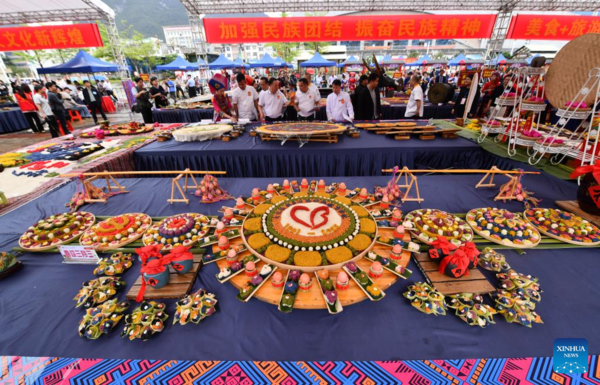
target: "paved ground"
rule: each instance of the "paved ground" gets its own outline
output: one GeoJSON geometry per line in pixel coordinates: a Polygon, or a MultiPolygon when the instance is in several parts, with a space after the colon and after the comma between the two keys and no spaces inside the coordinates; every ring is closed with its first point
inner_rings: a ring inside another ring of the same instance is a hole
{"type": "MultiPolygon", "coordinates": [[[[46,140],[51,138],[50,133],[34,133],[30,130],[10,134],[0,135],[0,154],[16,150],[17,149],[46,140]]],[[[130,121],[129,113],[122,111],[120,113],[110,114],[106,115],[111,123],[122,123],[130,121]]],[[[70,123],[76,129],[88,128],[94,126],[94,123],[92,119],[84,119],[83,121],[70,123]]],[[[134,114],[134,120],[139,122],[143,121],[141,114],[134,114]]]]}

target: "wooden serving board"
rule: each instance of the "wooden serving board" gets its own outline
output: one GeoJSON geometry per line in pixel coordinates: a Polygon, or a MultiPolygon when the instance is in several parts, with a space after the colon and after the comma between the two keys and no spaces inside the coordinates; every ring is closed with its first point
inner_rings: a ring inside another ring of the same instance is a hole
{"type": "Polygon", "coordinates": [[[471,269],[468,275],[458,278],[452,278],[438,271],[439,263],[432,260],[427,253],[419,253],[415,255],[415,261],[425,276],[428,282],[433,286],[441,293],[445,295],[449,295],[463,293],[468,293],[487,294],[497,290],[485,277],[478,268],[471,269]]]}
{"type": "Polygon", "coordinates": [[[555,201],[555,204],[560,208],[567,211],[579,216],[587,220],[596,226],[600,227],[600,216],[594,215],[583,211],[579,206],[578,201],[555,201]]]}
{"type": "MultiPolygon", "coordinates": [[[[312,288],[306,293],[299,290],[294,305],[294,309],[326,309],[327,307],[321,291],[313,273],[308,273],[313,280],[312,288]]],[[[349,288],[344,291],[337,290],[339,300],[343,307],[357,303],[367,299],[366,295],[349,276],[349,288]]],[[[265,282],[253,297],[265,302],[278,306],[281,298],[283,287],[277,288],[273,287],[269,279],[269,282],[265,282]]],[[[373,280],[378,287],[384,291],[395,283],[400,277],[384,269],[382,277],[373,280]]],[[[251,280],[243,272],[228,281],[235,287],[239,289],[251,280]]],[[[384,257],[390,256],[391,247],[375,243],[371,250],[384,257]]],[[[355,263],[368,274],[372,261],[362,258],[355,263]]],[[[410,260],[411,253],[404,250],[402,258],[399,263],[406,267],[410,260]]],[[[379,234],[385,236],[393,237],[394,229],[385,229],[379,228],[379,234]]],[[[342,269],[330,270],[330,277],[335,284],[337,275],[342,269]]],[[[220,268],[228,266],[226,260],[220,260],[216,262],[220,268]]],[[[261,261],[256,263],[257,272],[260,271],[265,262],[261,261]]],[[[287,274],[288,270],[278,268],[277,270],[285,277],[287,274]]],[[[242,243],[241,238],[237,238],[231,241],[231,244],[235,244],[242,243]]],[[[404,239],[406,243],[410,241],[410,234],[407,232],[404,239]]],[[[250,252],[248,250],[240,254],[240,260],[250,252]]]]}
{"type": "MultiPolygon", "coordinates": [[[[190,272],[183,274],[179,274],[169,265],[170,277],[169,284],[160,289],[155,289],[148,285],[144,294],[144,299],[178,299],[182,298],[189,293],[196,279],[196,277],[202,265],[202,254],[194,254],[193,257],[194,263],[190,272]]],[[[142,282],[141,274],[125,297],[129,300],[135,300],[141,288],[142,282]]]]}

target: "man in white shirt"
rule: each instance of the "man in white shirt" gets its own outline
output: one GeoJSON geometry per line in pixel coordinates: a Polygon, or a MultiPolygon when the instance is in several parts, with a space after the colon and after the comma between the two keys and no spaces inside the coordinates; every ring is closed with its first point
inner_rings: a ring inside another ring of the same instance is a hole
{"type": "Polygon", "coordinates": [[[333,93],[330,94],[327,99],[326,109],[328,121],[342,122],[347,121],[354,121],[354,112],[350,96],[347,92],[341,91],[341,82],[339,79],[335,79],[332,84],[333,93]]]}
{"type": "Polygon", "coordinates": [[[269,89],[260,93],[258,105],[259,107],[260,117],[262,121],[281,121],[283,117],[283,110],[288,105],[286,97],[283,94],[279,89],[278,80],[273,77],[268,80],[269,89]]]}
{"type": "Polygon", "coordinates": [[[33,100],[38,110],[38,113],[42,121],[48,123],[49,128],[52,138],[60,136],[58,125],[56,118],[53,114],[52,110],[44,94],[45,88],[41,85],[37,84],[34,88],[33,100]]]}
{"type": "Polygon", "coordinates": [[[307,80],[308,84],[309,92],[312,92],[316,101],[318,102],[320,100],[321,96],[317,86],[313,83],[312,82],[311,76],[309,73],[305,73],[304,78],[307,80]]]}
{"type": "Polygon", "coordinates": [[[294,99],[295,103],[295,108],[298,113],[298,119],[301,121],[313,121],[315,111],[318,107],[319,99],[315,98],[315,94],[309,88],[309,82],[304,78],[300,78],[298,85],[299,88],[295,95],[294,99]]]}
{"type": "Polygon", "coordinates": [[[328,84],[331,88],[332,87],[333,81],[337,79],[338,78],[334,75],[332,73],[328,79],[328,84]]]}
{"type": "Polygon", "coordinates": [[[188,79],[186,85],[188,90],[189,98],[192,98],[196,97],[196,83],[194,79],[193,80],[191,75],[188,75],[188,79]]]}
{"type": "Polygon", "coordinates": [[[237,73],[236,79],[238,87],[235,88],[232,92],[232,103],[238,119],[243,119],[256,120],[258,116],[258,102],[259,96],[254,87],[247,86],[245,74],[237,73]]]}
{"type": "Polygon", "coordinates": [[[412,89],[407,106],[405,114],[405,117],[408,118],[418,119],[422,118],[424,110],[424,98],[422,89],[420,85],[421,79],[420,75],[412,75],[410,82],[412,89]]]}

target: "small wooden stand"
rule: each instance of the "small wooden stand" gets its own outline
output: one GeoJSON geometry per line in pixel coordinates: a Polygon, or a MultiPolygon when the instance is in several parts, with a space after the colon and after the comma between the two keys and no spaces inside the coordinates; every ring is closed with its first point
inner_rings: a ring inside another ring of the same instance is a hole
{"type": "Polygon", "coordinates": [[[175,202],[183,202],[189,205],[189,199],[185,196],[188,188],[188,178],[192,177],[191,178],[194,187],[198,190],[199,186],[194,176],[188,168],[176,177],[172,179],[171,198],[166,201],[172,204],[175,202]],[[175,198],[175,187],[181,195],[181,198],[175,198]],[[184,178],[184,184],[183,189],[179,182],[181,178],[184,178]]]}
{"type": "MultiPolygon", "coordinates": [[[[194,263],[191,271],[184,274],[179,274],[169,265],[170,277],[169,284],[160,289],[155,289],[148,285],[146,287],[144,295],[144,299],[178,299],[182,298],[189,293],[194,283],[202,264],[202,255],[198,254],[199,255],[194,254],[193,259],[194,263]]],[[[125,297],[129,300],[135,300],[141,288],[142,282],[142,278],[140,275],[125,297]]]]}
{"type": "Polygon", "coordinates": [[[494,198],[494,201],[503,200],[503,201],[510,200],[514,200],[518,198],[515,196],[515,192],[517,185],[516,177],[509,175],[504,175],[507,177],[512,180],[509,183],[511,184],[510,189],[508,192],[504,192],[504,194],[501,190],[498,195],[494,198]]]}
{"type": "Polygon", "coordinates": [[[587,220],[591,223],[599,227],[600,227],[600,216],[594,215],[586,212],[581,209],[577,201],[555,201],[555,204],[562,209],[572,213],[581,217],[587,220]]]}
{"type": "Polygon", "coordinates": [[[105,203],[108,201],[105,199],[96,199],[92,198],[92,192],[95,188],[92,184],[93,181],[100,179],[105,179],[108,193],[113,193],[113,188],[121,191],[119,192],[127,192],[124,186],[120,185],[116,179],[111,175],[105,171],[104,175],[99,175],[93,176],[83,181],[84,191],[84,201],[87,203],[93,203],[98,202],[105,203]]]}
{"type": "Polygon", "coordinates": [[[396,178],[395,183],[398,187],[406,189],[401,200],[403,203],[409,201],[421,202],[425,200],[420,197],[418,182],[417,178],[405,165],[398,174],[396,178]],[[413,187],[414,186],[416,194],[416,198],[408,197],[413,187]],[[404,176],[404,184],[399,184],[400,180],[404,176]],[[410,177],[410,182],[408,181],[410,177]]]}
{"type": "Polygon", "coordinates": [[[493,187],[497,186],[493,183],[494,176],[495,176],[497,171],[501,171],[495,166],[493,166],[476,185],[475,188],[484,187],[493,187]],[[488,182],[486,184],[485,182],[488,177],[490,178],[488,182]]]}
{"type": "Polygon", "coordinates": [[[443,295],[448,295],[464,293],[488,294],[497,290],[486,278],[477,267],[470,269],[468,275],[457,278],[450,277],[438,271],[439,263],[432,260],[427,253],[420,253],[413,255],[417,265],[431,285],[443,295]]]}

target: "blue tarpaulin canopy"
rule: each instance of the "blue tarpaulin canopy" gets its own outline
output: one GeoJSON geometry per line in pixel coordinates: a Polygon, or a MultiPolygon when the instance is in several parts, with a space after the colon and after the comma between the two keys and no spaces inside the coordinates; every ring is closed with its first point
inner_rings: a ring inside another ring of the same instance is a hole
{"type": "Polygon", "coordinates": [[[357,65],[361,65],[364,63],[359,59],[358,59],[351,55],[350,57],[345,60],[342,64],[346,66],[357,65]]]}
{"type": "Polygon", "coordinates": [[[379,62],[379,64],[384,65],[396,65],[403,64],[404,62],[404,60],[399,58],[392,58],[390,54],[386,55],[379,62]]]}
{"type": "Polygon", "coordinates": [[[301,63],[300,66],[305,67],[327,67],[336,66],[336,63],[333,61],[326,60],[321,54],[317,52],[312,58],[306,61],[301,63]]]}
{"type": "Polygon", "coordinates": [[[293,68],[293,65],[290,64],[285,62],[281,57],[276,57],[278,58],[274,58],[274,60],[277,66],[282,67],[293,68]]]}
{"type": "Polygon", "coordinates": [[[208,64],[201,58],[199,58],[197,62],[193,64],[196,66],[196,69],[200,68],[205,69],[209,68],[208,67],[208,64]]]}
{"type": "Polygon", "coordinates": [[[407,64],[407,66],[421,66],[425,63],[432,61],[432,58],[428,55],[427,54],[420,58],[416,61],[412,63],[407,64]]]}
{"type": "Polygon", "coordinates": [[[464,62],[468,60],[468,58],[464,55],[462,53],[460,54],[454,58],[448,61],[448,65],[453,66],[457,66],[464,62]]]}
{"type": "Polygon", "coordinates": [[[83,73],[106,72],[115,72],[119,70],[118,65],[106,62],[94,57],[88,53],[82,50],[80,50],[74,58],[65,63],[56,66],[37,69],[38,74],[47,74],[70,73],[83,73]]]}
{"type": "Polygon", "coordinates": [[[497,57],[489,61],[490,66],[491,65],[495,65],[506,64],[507,60],[505,56],[501,53],[497,56],[497,57]]]}
{"type": "Polygon", "coordinates": [[[286,66],[284,62],[282,61],[278,63],[278,62],[267,53],[265,53],[262,59],[261,59],[249,65],[253,68],[278,68],[286,66]]]}
{"type": "Polygon", "coordinates": [[[233,61],[236,65],[236,67],[240,68],[249,69],[250,67],[250,65],[249,65],[244,62],[243,62],[241,58],[237,58],[237,59],[233,61]]]}
{"type": "Polygon", "coordinates": [[[156,68],[157,71],[190,71],[197,70],[198,66],[194,64],[189,62],[183,58],[178,56],[175,60],[170,63],[162,65],[157,65],[156,68]]]}
{"type": "Polygon", "coordinates": [[[223,69],[236,68],[237,66],[234,62],[228,59],[222,54],[216,59],[216,60],[211,63],[209,63],[209,69],[213,70],[216,69],[223,69]]]}

